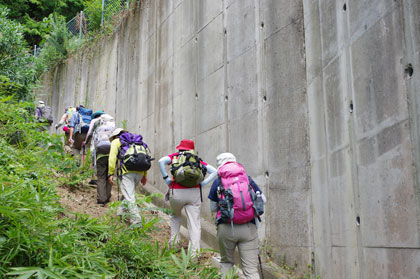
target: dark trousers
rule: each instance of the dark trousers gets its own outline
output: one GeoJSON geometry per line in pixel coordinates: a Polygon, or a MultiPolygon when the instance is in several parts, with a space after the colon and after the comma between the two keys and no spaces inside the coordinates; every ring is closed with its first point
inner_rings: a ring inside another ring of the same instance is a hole
{"type": "Polygon", "coordinates": [[[97,177],[97,202],[100,203],[105,203],[109,202],[111,195],[111,185],[108,181],[107,177],[108,173],[108,156],[104,157],[102,157],[96,161],[97,177]]]}

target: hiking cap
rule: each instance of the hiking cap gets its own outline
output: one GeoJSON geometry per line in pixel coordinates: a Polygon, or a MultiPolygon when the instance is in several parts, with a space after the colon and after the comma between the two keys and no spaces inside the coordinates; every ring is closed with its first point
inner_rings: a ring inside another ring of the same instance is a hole
{"type": "Polygon", "coordinates": [[[66,126],[62,126],[64,127],[62,128],[64,132],[66,132],[70,129],[66,126]]]}
{"type": "Polygon", "coordinates": [[[115,136],[116,137],[122,133],[127,132],[128,132],[128,131],[122,128],[118,128],[117,129],[116,128],[110,136],[109,139],[111,142],[114,140],[115,136]]]}
{"type": "Polygon", "coordinates": [[[44,104],[44,102],[42,101],[37,102],[40,104],[44,104]]]}
{"type": "Polygon", "coordinates": [[[102,115],[103,114],[105,114],[105,112],[101,111],[97,111],[91,115],[91,118],[94,119],[102,115]]]}
{"type": "Polygon", "coordinates": [[[175,148],[178,150],[194,150],[194,141],[186,139],[182,139],[184,140],[181,140],[180,144],[175,148]]]}
{"type": "Polygon", "coordinates": [[[223,165],[228,162],[236,162],[236,157],[231,153],[225,152],[227,153],[222,153],[217,156],[216,159],[217,168],[219,168],[223,165]]]}

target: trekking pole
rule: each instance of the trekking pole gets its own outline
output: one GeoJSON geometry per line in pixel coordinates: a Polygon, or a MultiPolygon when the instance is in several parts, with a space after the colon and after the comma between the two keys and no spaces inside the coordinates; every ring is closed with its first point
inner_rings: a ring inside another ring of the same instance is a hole
{"type": "Polygon", "coordinates": [[[262,279],[264,279],[263,271],[261,258],[260,255],[259,250],[258,252],[258,258],[260,267],[261,275],[262,279]]]}
{"type": "Polygon", "coordinates": [[[83,145],[82,148],[82,167],[84,165],[85,155],[85,145],[83,145]]]}
{"type": "Polygon", "coordinates": [[[117,183],[116,181],[117,189],[117,201],[120,201],[119,194],[119,179],[117,176],[117,183]]]}

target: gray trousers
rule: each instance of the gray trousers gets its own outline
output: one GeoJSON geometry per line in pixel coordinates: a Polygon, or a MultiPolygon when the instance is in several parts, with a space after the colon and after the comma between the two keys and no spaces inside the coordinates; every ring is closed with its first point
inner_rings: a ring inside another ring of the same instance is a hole
{"type": "Polygon", "coordinates": [[[170,205],[173,212],[170,216],[171,234],[170,244],[179,242],[180,238],[179,234],[182,218],[181,212],[184,208],[187,218],[187,224],[189,235],[189,247],[192,251],[193,256],[197,255],[200,251],[201,228],[200,217],[201,200],[200,197],[200,188],[187,188],[185,189],[174,189],[169,191],[170,195],[170,205]]]}
{"type": "Polygon", "coordinates": [[[109,202],[111,195],[111,190],[112,186],[109,182],[107,178],[108,172],[108,156],[104,156],[106,157],[102,157],[96,161],[97,181],[97,202],[100,203],[104,203],[109,202]]]}
{"type": "Polygon", "coordinates": [[[232,234],[232,229],[231,224],[218,224],[217,233],[221,257],[220,266],[220,271],[222,274],[222,278],[224,278],[228,272],[232,272],[234,264],[234,256],[235,248],[238,247],[241,265],[245,278],[250,279],[258,279],[260,278],[258,270],[258,238],[256,225],[252,223],[248,223],[244,224],[234,224],[234,234],[232,234]]]}
{"type": "Polygon", "coordinates": [[[125,173],[122,178],[120,185],[121,191],[123,195],[124,199],[121,204],[117,211],[117,215],[123,215],[125,211],[129,213],[129,215],[131,224],[137,224],[141,223],[141,217],[139,213],[139,209],[137,205],[135,194],[135,188],[143,176],[139,173],[125,173]]]}

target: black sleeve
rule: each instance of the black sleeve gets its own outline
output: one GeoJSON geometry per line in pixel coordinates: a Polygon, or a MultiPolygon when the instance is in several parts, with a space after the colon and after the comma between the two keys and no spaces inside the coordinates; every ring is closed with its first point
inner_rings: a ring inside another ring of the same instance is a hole
{"type": "Polygon", "coordinates": [[[249,180],[251,185],[255,192],[260,191],[262,193],[261,189],[260,189],[253,179],[250,177],[249,176],[249,180]]]}
{"type": "Polygon", "coordinates": [[[211,200],[215,202],[218,202],[219,200],[217,193],[217,188],[219,180],[217,177],[212,184],[208,197],[211,200]]]}

